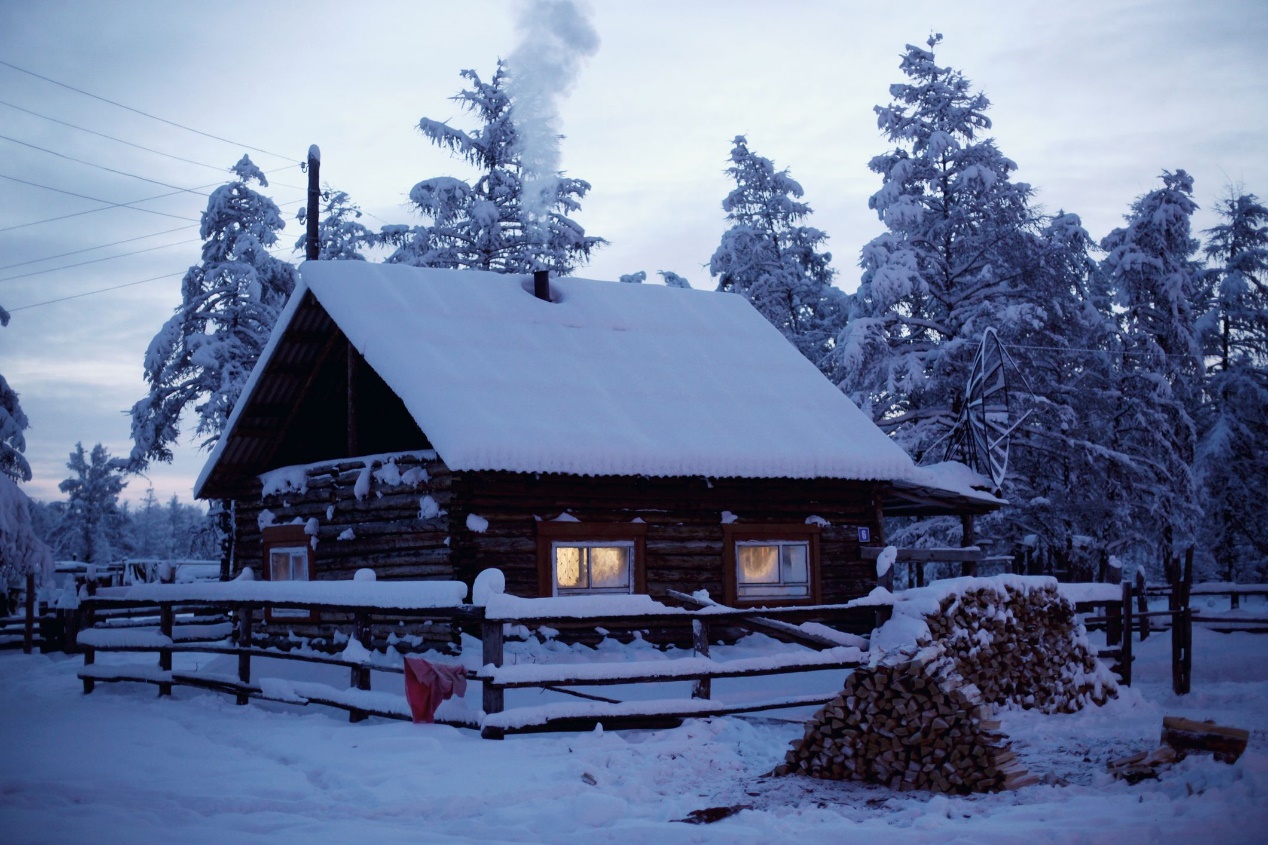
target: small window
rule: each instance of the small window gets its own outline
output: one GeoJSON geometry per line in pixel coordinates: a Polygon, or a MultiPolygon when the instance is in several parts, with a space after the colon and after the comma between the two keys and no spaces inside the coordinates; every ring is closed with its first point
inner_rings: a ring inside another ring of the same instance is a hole
{"type": "Polygon", "coordinates": [[[597,593],[630,593],[632,585],[632,565],[634,557],[634,546],[633,542],[617,543],[565,543],[555,542],[553,548],[555,579],[554,587],[556,595],[567,595],[597,593]]]}
{"type": "Polygon", "coordinates": [[[739,605],[770,604],[807,604],[819,601],[819,525],[739,525],[724,525],[724,590],[727,603],[739,605]]]}
{"type": "Polygon", "coordinates": [[[538,522],[538,573],[539,595],[552,596],[645,593],[644,555],[644,541],[646,526],[642,524],[594,524],[571,522],[544,522],[538,522]]]}
{"type": "Polygon", "coordinates": [[[810,597],[809,560],[809,543],[804,541],[789,542],[767,541],[745,541],[736,543],[736,573],[737,595],[740,600],[759,598],[804,599],[810,597]]]}
{"type": "MultiPolygon", "coordinates": [[[[262,535],[265,557],[264,563],[266,576],[269,581],[312,581],[312,561],[311,538],[306,534],[304,526],[297,523],[278,526],[269,526],[263,529],[262,535]]],[[[270,620],[295,620],[312,621],[314,617],[308,610],[297,608],[270,608],[265,616],[270,620]]]]}

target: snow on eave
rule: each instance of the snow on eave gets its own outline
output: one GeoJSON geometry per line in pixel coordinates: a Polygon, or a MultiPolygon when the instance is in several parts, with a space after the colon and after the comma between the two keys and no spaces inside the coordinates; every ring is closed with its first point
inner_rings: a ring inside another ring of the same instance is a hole
{"type": "Polygon", "coordinates": [[[989,479],[962,463],[954,461],[946,461],[926,466],[916,466],[908,478],[895,480],[895,487],[902,489],[918,489],[935,495],[948,494],[966,500],[965,504],[984,506],[992,510],[1008,503],[990,491],[993,485],[989,479]]]}
{"type": "Polygon", "coordinates": [[[193,494],[195,498],[201,498],[202,490],[223,453],[252,394],[256,385],[276,350],[284,333],[308,290],[302,276],[279,315],[268,340],[251,372],[221,433],[194,485],[193,494]]]}
{"type": "Polygon", "coordinates": [[[564,475],[741,478],[831,478],[864,481],[908,480],[914,469],[911,460],[744,299],[733,294],[564,278],[551,279],[553,302],[538,301],[524,287],[528,276],[344,262],[307,262],[300,275],[330,318],[399,397],[446,464],[455,470],[559,473],[564,475]]]}

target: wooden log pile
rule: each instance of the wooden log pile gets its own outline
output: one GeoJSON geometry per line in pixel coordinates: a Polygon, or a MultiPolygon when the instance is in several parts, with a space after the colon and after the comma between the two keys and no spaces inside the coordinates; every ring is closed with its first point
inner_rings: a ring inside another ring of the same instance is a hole
{"type": "Polygon", "coordinates": [[[1059,594],[1054,583],[1030,585],[1018,590],[1004,584],[978,581],[979,586],[944,596],[938,613],[926,616],[932,642],[941,645],[955,664],[958,672],[980,690],[984,702],[999,706],[1017,706],[1049,713],[1074,713],[1090,703],[1099,705],[1118,694],[1114,677],[1099,663],[1071,604],[1059,594]]]}
{"type": "Polygon", "coordinates": [[[882,656],[869,668],[855,670],[846,680],[843,691],[811,719],[802,738],[794,743],[776,774],[800,773],[819,778],[864,780],[902,790],[919,789],[948,793],[984,792],[1016,788],[1038,782],[1020,764],[993,716],[995,706],[1035,707],[1047,713],[1075,712],[1090,702],[1100,704],[1117,693],[1114,679],[1097,661],[1071,605],[1050,581],[969,579],[953,588],[939,587],[929,604],[930,592],[895,607],[897,631],[925,630],[916,643],[882,656]],[[910,627],[912,615],[925,627],[910,627]]]}
{"type": "Polygon", "coordinates": [[[843,691],[811,719],[802,738],[795,742],[775,774],[799,773],[819,778],[863,780],[903,791],[914,789],[963,794],[1015,788],[1037,782],[1021,766],[979,690],[957,673],[954,662],[936,645],[912,654],[892,655],[871,668],[857,670],[847,677],[843,691]]]}

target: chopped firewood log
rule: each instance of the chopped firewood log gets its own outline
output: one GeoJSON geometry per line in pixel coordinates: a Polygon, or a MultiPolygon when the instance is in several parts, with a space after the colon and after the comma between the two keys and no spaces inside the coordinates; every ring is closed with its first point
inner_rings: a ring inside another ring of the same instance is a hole
{"type": "Polygon", "coordinates": [[[1230,764],[1235,762],[1246,749],[1249,735],[1247,730],[1218,725],[1212,722],[1199,722],[1179,717],[1167,716],[1163,720],[1161,741],[1183,755],[1196,752],[1213,754],[1216,759],[1230,764]]]}

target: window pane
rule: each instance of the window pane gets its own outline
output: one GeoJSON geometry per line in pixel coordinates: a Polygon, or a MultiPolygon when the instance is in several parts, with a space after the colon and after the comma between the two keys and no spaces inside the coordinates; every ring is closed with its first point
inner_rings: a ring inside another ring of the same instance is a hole
{"type": "Polygon", "coordinates": [[[275,547],[270,550],[269,557],[269,579],[275,581],[308,580],[307,567],[307,550],[303,548],[287,547],[275,547]]]}
{"type": "Polygon", "coordinates": [[[767,598],[786,599],[806,598],[810,596],[808,585],[763,585],[739,585],[737,593],[740,598],[757,599],[767,598]]]}
{"type": "Polygon", "coordinates": [[[736,546],[738,566],[738,579],[740,583],[778,583],[779,573],[777,564],[778,558],[778,545],[755,545],[745,544],[736,546]]]}
{"type": "Polygon", "coordinates": [[[559,588],[568,589],[583,588],[587,587],[581,567],[581,549],[576,547],[566,547],[556,546],[555,550],[556,566],[556,580],[559,588]]]}
{"type": "Polygon", "coordinates": [[[785,544],[781,546],[781,581],[785,584],[805,584],[808,580],[808,570],[807,566],[808,544],[795,544],[785,544]]]}
{"type": "Polygon", "coordinates": [[[590,560],[590,582],[593,589],[627,589],[629,585],[629,547],[592,547],[588,549],[590,560]]]}

